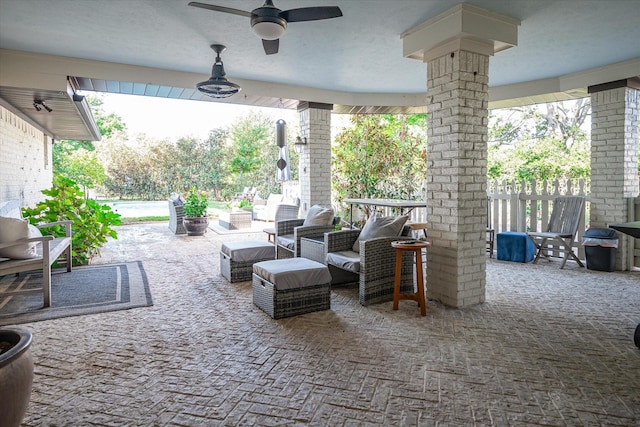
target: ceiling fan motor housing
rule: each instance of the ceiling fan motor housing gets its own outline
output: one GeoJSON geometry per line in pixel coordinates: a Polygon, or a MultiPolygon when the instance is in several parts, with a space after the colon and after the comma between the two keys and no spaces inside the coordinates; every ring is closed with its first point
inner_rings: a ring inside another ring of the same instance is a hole
{"type": "Polygon", "coordinates": [[[285,31],[287,26],[287,22],[284,18],[280,17],[280,10],[274,7],[262,7],[252,11],[251,18],[251,27],[258,36],[265,40],[275,40],[280,38],[285,31]]]}

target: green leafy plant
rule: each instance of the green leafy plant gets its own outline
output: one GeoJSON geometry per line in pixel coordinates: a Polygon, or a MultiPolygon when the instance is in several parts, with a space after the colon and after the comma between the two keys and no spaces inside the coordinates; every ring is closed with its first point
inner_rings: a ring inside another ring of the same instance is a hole
{"type": "Polygon", "coordinates": [[[183,205],[183,209],[185,217],[192,218],[196,218],[203,217],[207,216],[208,200],[208,196],[206,192],[197,190],[196,187],[191,187],[186,197],[183,205]]]}
{"type": "Polygon", "coordinates": [[[247,200],[244,199],[239,202],[239,208],[242,209],[251,210],[253,207],[252,203],[247,200]]]}
{"type": "MultiPolygon", "coordinates": [[[[117,238],[117,232],[111,227],[122,224],[120,215],[113,212],[109,206],[103,205],[91,199],[85,199],[85,195],[74,181],[60,175],[55,175],[53,181],[52,189],[45,190],[41,193],[48,197],[45,201],[39,202],[35,208],[23,208],[23,216],[33,224],[66,220],[72,220],[72,261],[74,265],[84,265],[93,257],[99,254],[99,250],[107,241],[107,237],[117,238]]],[[[44,230],[42,234],[51,234],[57,236],[65,236],[64,226],[55,226],[44,230]]]]}

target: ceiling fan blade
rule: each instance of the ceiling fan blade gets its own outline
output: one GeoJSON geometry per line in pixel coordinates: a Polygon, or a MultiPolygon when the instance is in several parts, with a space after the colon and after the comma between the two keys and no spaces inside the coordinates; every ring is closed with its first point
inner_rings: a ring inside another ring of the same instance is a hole
{"type": "Polygon", "coordinates": [[[191,2],[187,5],[191,6],[209,10],[228,13],[246,17],[250,17],[252,16],[251,12],[241,10],[237,9],[220,6],[212,5],[196,2],[191,2]]]}
{"type": "Polygon", "coordinates": [[[278,39],[272,40],[265,40],[263,39],[262,41],[265,52],[268,55],[274,54],[278,53],[279,45],[279,41],[278,39]]]}
{"type": "Polygon", "coordinates": [[[322,6],[318,7],[311,7],[292,9],[280,12],[280,16],[288,22],[295,22],[310,21],[334,18],[343,16],[340,8],[336,6],[322,6]]]}

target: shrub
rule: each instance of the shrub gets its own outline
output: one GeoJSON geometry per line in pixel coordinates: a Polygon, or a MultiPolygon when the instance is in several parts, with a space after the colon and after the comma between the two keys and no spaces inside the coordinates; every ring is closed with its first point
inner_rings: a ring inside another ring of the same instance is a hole
{"type": "Polygon", "coordinates": [[[183,205],[183,209],[185,217],[192,218],[198,218],[207,216],[208,200],[208,196],[206,192],[199,191],[193,186],[186,197],[183,205]]]}
{"type": "MultiPolygon", "coordinates": [[[[74,265],[86,265],[93,256],[99,255],[99,250],[107,241],[107,237],[117,238],[117,233],[111,226],[121,225],[120,215],[113,212],[109,206],[103,205],[93,200],[86,200],[84,194],[75,182],[57,174],[53,181],[53,188],[41,192],[48,197],[45,201],[38,203],[35,208],[23,208],[23,216],[33,224],[66,220],[73,220],[72,231],[72,260],[74,265]]],[[[57,236],[65,236],[64,226],[55,226],[47,230],[43,230],[43,234],[47,233],[57,236]]]]}

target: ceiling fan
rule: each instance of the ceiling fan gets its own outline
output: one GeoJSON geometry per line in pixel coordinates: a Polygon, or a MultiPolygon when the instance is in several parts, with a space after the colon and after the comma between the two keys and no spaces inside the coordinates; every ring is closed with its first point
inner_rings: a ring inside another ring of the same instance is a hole
{"type": "Polygon", "coordinates": [[[272,0],[265,0],[265,3],[260,7],[255,9],[250,12],[232,8],[207,4],[196,2],[191,2],[187,5],[215,11],[222,12],[243,16],[250,18],[250,22],[253,30],[262,40],[265,53],[269,55],[278,53],[279,43],[279,39],[284,33],[288,23],[319,20],[341,17],[342,13],[339,7],[335,6],[329,6],[309,7],[293,9],[283,11],[275,7],[272,0]]]}

